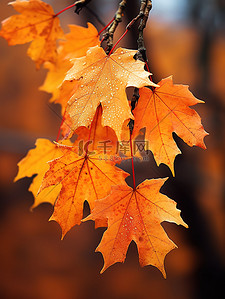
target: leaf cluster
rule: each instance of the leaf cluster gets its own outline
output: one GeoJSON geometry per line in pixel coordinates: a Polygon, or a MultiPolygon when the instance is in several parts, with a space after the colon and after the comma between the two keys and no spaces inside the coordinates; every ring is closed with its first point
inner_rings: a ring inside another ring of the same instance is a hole
{"type": "Polygon", "coordinates": [[[134,144],[140,136],[148,143],[158,165],[162,163],[166,164],[174,176],[174,159],[180,151],[173,139],[173,131],[189,145],[205,148],[203,139],[207,134],[203,129],[199,115],[190,107],[202,102],[194,97],[187,86],[173,84],[172,77],[165,78],[156,84],[151,81],[150,72],[145,70],[146,62],[134,58],[138,51],[121,48],[105,52],[101,45],[97,29],[89,22],[87,28],[69,24],[70,33],[65,34],[60,26],[59,14],[55,14],[51,6],[40,0],[17,1],[10,3],[19,14],[14,15],[3,21],[0,35],[8,41],[9,45],[21,44],[31,42],[27,53],[39,69],[42,64],[48,71],[45,81],[40,89],[52,95],[50,101],[62,105],[62,122],[56,142],[52,142],[46,139],[37,139],[35,148],[30,150],[25,158],[18,163],[19,169],[15,181],[26,176],[30,177],[37,174],[29,188],[35,199],[32,209],[43,202],[50,202],[55,208],[50,220],[58,221],[62,229],[62,238],[74,225],[80,225],[82,221],[94,220],[96,227],[107,227],[97,250],[102,253],[105,263],[102,271],[117,262],[124,262],[129,244],[133,240],[137,245],[141,266],[154,265],[165,275],[164,260],[166,254],[176,246],[169,238],[161,225],[164,220],[187,226],[183,221],[174,201],[159,192],[167,178],[146,180],[139,185],[135,185],[134,155],[142,158],[142,153],[133,151],[134,144]],[[116,166],[123,159],[128,159],[132,162],[133,178],[133,188],[129,187],[125,180],[129,174],[116,166]],[[126,87],[135,87],[136,96],[135,105],[127,99],[126,87]],[[83,208],[85,200],[89,203],[91,214],[83,220],[83,208]],[[75,141],[71,141],[72,136],[76,136],[75,141]]]}

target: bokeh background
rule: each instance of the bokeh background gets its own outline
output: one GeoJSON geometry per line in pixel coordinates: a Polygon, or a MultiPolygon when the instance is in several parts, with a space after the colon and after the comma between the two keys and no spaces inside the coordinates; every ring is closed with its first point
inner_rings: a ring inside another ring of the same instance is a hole
{"type": "MultiPolygon", "coordinates": [[[[223,298],[225,259],[224,159],[225,145],[225,0],[186,0],[174,1],[158,0],[153,2],[153,7],[145,34],[145,39],[150,67],[155,83],[173,73],[175,83],[187,84],[196,97],[206,102],[195,108],[201,116],[206,131],[211,134],[205,138],[207,150],[188,147],[178,136],[173,135],[183,154],[178,156],[175,161],[175,179],[165,165],[157,167],[150,153],[150,161],[143,164],[136,164],[136,172],[140,182],[146,178],[170,177],[161,191],[177,202],[185,222],[189,225],[189,230],[175,224],[163,223],[163,226],[172,240],[178,245],[177,249],[168,254],[165,260],[167,279],[165,280],[156,268],[149,266],[143,268],[139,266],[136,244],[131,242],[125,263],[114,265],[101,275],[99,273],[103,265],[102,255],[94,252],[104,229],[95,230],[92,221],[73,228],[60,242],[61,231],[57,223],[48,221],[53,209],[49,204],[42,204],[31,213],[29,209],[33,202],[32,194],[27,189],[32,180],[28,178],[12,183],[17,171],[17,163],[35,143],[36,138],[43,137],[55,140],[61,120],[58,116],[61,107],[47,103],[51,95],[37,90],[44,80],[46,72],[43,68],[37,72],[34,64],[26,54],[27,45],[8,47],[7,42],[1,38],[0,44],[0,237],[0,298],[13,299],[33,299],[132,298],[181,299],[204,298],[223,298]]],[[[68,32],[67,24],[73,23],[85,26],[87,21],[92,22],[100,31],[102,27],[90,11],[85,8],[78,17],[71,9],[60,16],[63,28],[68,32]]],[[[113,16],[119,1],[93,0],[89,6],[106,24],[113,16]]],[[[138,12],[139,1],[132,1],[128,6],[123,21],[116,34],[115,40],[122,34],[126,25],[138,12]]],[[[137,31],[134,27],[119,45],[129,48],[136,48],[136,37],[137,31]]],[[[6,0],[0,0],[0,19],[2,20],[15,13],[6,0]]],[[[51,3],[56,12],[73,3],[73,0],[45,1],[51,3]]],[[[130,164],[123,164],[124,168],[130,171],[130,164]]],[[[88,213],[87,206],[84,213],[88,213]]]]}

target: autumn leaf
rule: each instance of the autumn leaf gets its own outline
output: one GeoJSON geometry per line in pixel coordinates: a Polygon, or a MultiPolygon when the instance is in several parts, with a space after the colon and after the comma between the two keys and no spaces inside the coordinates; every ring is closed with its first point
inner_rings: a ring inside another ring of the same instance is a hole
{"type": "Polygon", "coordinates": [[[86,145],[88,144],[88,149],[89,151],[93,151],[97,150],[98,151],[102,154],[115,154],[117,151],[117,138],[114,131],[109,127],[105,126],[106,127],[103,127],[101,122],[102,114],[102,108],[100,104],[97,109],[95,115],[91,124],[89,128],[85,127],[79,127],[75,132],[78,136],[74,144],[74,146],[80,146],[81,148],[81,144],[86,145]]]}
{"type": "Polygon", "coordinates": [[[72,66],[70,59],[79,57],[84,56],[89,48],[100,44],[98,32],[96,28],[90,23],[88,23],[88,28],[75,25],[69,25],[70,31],[69,33],[65,35],[64,40],[59,42],[60,46],[58,49],[58,55],[57,59],[55,63],[47,62],[43,66],[49,70],[44,83],[39,89],[53,94],[51,100],[49,101],[59,103],[62,105],[62,110],[64,111],[66,101],[64,96],[59,97],[59,87],[62,83],[66,75],[66,73],[72,66]]]}
{"type": "MultiPolygon", "coordinates": [[[[114,131],[110,127],[102,125],[102,107],[100,104],[97,109],[93,120],[91,124],[88,128],[86,127],[79,127],[75,132],[78,136],[75,141],[74,146],[82,147],[80,145],[88,145],[88,150],[93,151],[98,150],[103,156],[108,154],[108,158],[114,158],[117,163],[120,161],[119,152],[120,148],[120,144],[114,131]]],[[[129,140],[130,131],[125,121],[122,131],[123,140],[129,140]]]]}
{"type": "Polygon", "coordinates": [[[168,237],[161,225],[163,221],[173,222],[187,227],[180,216],[180,212],[176,207],[175,202],[159,192],[166,179],[154,179],[150,180],[146,180],[142,183],[134,190],[127,185],[113,186],[110,195],[96,202],[96,206],[92,212],[84,221],[89,220],[94,220],[97,218],[108,218],[108,228],[104,233],[101,241],[96,250],[102,253],[105,263],[101,273],[116,262],[124,262],[129,245],[132,240],[136,242],[138,250],[140,266],[151,265],[156,266],[166,277],[164,266],[164,259],[167,253],[176,247],[176,246],[168,237]]]}
{"type": "Polygon", "coordinates": [[[70,32],[66,34],[64,40],[60,41],[61,48],[61,52],[63,56],[71,59],[72,58],[76,58],[80,57],[85,56],[88,49],[95,46],[100,45],[99,35],[97,30],[92,24],[88,22],[88,24],[87,22],[88,28],[76,25],[68,25],[70,29],[70,32]]]}
{"type": "Polygon", "coordinates": [[[184,85],[173,84],[172,77],[167,78],[162,80],[157,84],[160,86],[152,90],[148,88],[143,88],[139,90],[140,96],[137,106],[134,111],[135,120],[133,136],[136,136],[141,128],[146,128],[145,138],[149,143],[149,148],[153,153],[157,164],[163,163],[169,166],[172,172],[174,173],[173,167],[174,159],[180,152],[172,136],[173,131],[190,146],[196,145],[205,149],[206,148],[203,140],[207,134],[204,130],[199,116],[196,111],[188,107],[204,102],[194,97],[192,93],[188,90],[188,86],[184,85]]]}
{"type": "Polygon", "coordinates": [[[104,197],[110,193],[111,185],[114,185],[123,183],[128,174],[115,166],[115,163],[108,161],[100,160],[97,153],[90,155],[83,154],[79,156],[76,152],[76,148],[59,145],[64,154],[62,157],[49,162],[50,168],[46,173],[43,180],[40,192],[46,188],[60,184],[62,185],[60,193],[54,207],[54,212],[50,219],[58,222],[62,229],[62,239],[68,231],[75,225],[79,225],[83,216],[83,206],[85,201],[88,202],[91,210],[93,209],[95,201],[100,198],[104,197]]]}
{"type": "Polygon", "coordinates": [[[126,95],[125,88],[131,86],[141,87],[146,86],[156,86],[148,79],[149,73],[144,70],[144,63],[138,60],[136,62],[133,57],[136,51],[119,48],[115,52],[108,57],[102,48],[97,46],[89,49],[85,57],[73,59],[73,67],[68,71],[61,89],[63,92],[65,83],[67,89],[69,84],[74,85],[79,81],[80,85],[69,100],[66,110],[70,117],[72,122],[71,131],[75,131],[78,127],[83,126],[88,127],[93,119],[96,110],[100,103],[103,109],[102,120],[102,125],[111,127],[115,132],[120,141],[122,128],[125,121],[133,117],[130,110],[126,95]]]}
{"type": "Polygon", "coordinates": [[[62,113],[64,112],[67,101],[64,101],[64,97],[62,97],[59,101],[60,92],[59,88],[61,85],[64,79],[67,72],[71,67],[72,65],[70,61],[66,59],[61,55],[59,54],[57,58],[56,59],[55,63],[47,62],[46,63],[45,61],[44,68],[48,69],[48,72],[45,79],[44,83],[38,89],[52,94],[52,98],[51,96],[50,101],[51,102],[59,103],[62,107],[62,113]]]}
{"type": "Polygon", "coordinates": [[[13,6],[15,10],[21,14],[11,16],[2,22],[2,28],[0,32],[0,36],[4,37],[8,42],[9,45],[14,45],[27,43],[32,42],[29,48],[27,53],[36,63],[37,68],[46,61],[55,62],[57,56],[56,45],[56,40],[62,38],[64,34],[60,26],[58,17],[56,17],[52,8],[50,5],[39,0],[31,0],[27,1],[16,1],[8,3],[13,6]]]}
{"type": "MultiPolygon", "coordinates": [[[[63,155],[63,153],[59,147],[55,144],[46,139],[40,138],[35,142],[36,148],[29,151],[26,157],[21,160],[18,164],[19,170],[17,175],[14,180],[15,181],[25,177],[31,177],[35,174],[37,174],[30,186],[29,189],[34,195],[35,201],[32,208],[34,208],[43,202],[48,202],[54,205],[56,199],[59,193],[61,188],[61,184],[57,185],[54,189],[52,188],[47,188],[41,192],[37,195],[39,189],[41,185],[44,175],[50,166],[46,163],[49,161],[63,155]]],[[[63,141],[68,145],[71,143],[68,141],[63,141]]]]}

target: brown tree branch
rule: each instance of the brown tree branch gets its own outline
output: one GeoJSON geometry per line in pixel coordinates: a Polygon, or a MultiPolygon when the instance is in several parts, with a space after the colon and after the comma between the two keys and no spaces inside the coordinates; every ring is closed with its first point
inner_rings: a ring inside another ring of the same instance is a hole
{"type": "Polygon", "coordinates": [[[152,8],[152,1],[150,0],[145,1],[141,1],[140,13],[139,14],[143,15],[141,16],[141,20],[138,28],[139,34],[137,42],[138,46],[138,53],[136,57],[138,59],[147,62],[146,47],[145,49],[143,33],[146,26],[147,21],[149,16],[149,14],[152,8]]]}
{"type": "MultiPolygon", "coordinates": [[[[145,62],[147,63],[147,59],[146,50],[144,43],[144,39],[143,34],[149,15],[150,12],[152,8],[152,1],[150,0],[142,0],[141,2],[139,15],[134,19],[138,19],[141,18],[141,20],[138,28],[139,34],[137,42],[138,46],[138,51],[135,58],[145,62]]],[[[139,98],[139,89],[135,87],[134,91],[133,96],[131,100],[131,112],[134,110],[138,102],[139,98]]],[[[128,125],[130,130],[131,135],[132,134],[134,125],[134,120],[131,119],[128,125]]]]}
{"type": "Polygon", "coordinates": [[[74,5],[75,3],[75,13],[79,14],[79,13],[82,9],[84,7],[90,2],[92,1],[90,0],[77,0],[79,1],[75,1],[74,5]]]}
{"type": "Polygon", "coordinates": [[[114,20],[107,29],[107,31],[104,35],[104,38],[107,42],[107,48],[106,53],[108,54],[111,50],[113,46],[113,37],[116,29],[118,25],[122,20],[123,12],[125,9],[127,0],[123,0],[119,3],[119,7],[115,15],[114,20]]]}

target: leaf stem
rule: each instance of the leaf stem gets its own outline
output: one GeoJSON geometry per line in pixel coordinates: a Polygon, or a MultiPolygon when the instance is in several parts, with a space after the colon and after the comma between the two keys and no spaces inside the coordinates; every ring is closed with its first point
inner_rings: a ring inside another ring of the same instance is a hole
{"type": "Polygon", "coordinates": [[[107,40],[107,53],[108,55],[109,51],[110,53],[113,46],[113,37],[116,29],[119,23],[122,22],[123,11],[125,10],[127,0],[123,0],[119,3],[119,7],[116,13],[112,23],[108,26],[107,32],[105,34],[105,40],[107,40]]]}
{"type": "Polygon", "coordinates": [[[131,138],[132,134],[130,130],[130,143],[131,157],[132,169],[133,185],[133,190],[137,190],[136,189],[135,174],[134,165],[133,150],[132,141],[132,136],[131,138]]]}
{"type": "Polygon", "coordinates": [[[109,24],[110,26],[115,19],[115,16],[107,25],[106,24],[104,28],[101,28],[103,29],[99,31],[98,35],[100,35],[108,26],[109,28],[109,24]]]}
{"type": "MultiPolygon", "coordinates": [[[[107,29],[108,26],[114,21],[115,17],[113,17],[113,18],[104,28],[99,31],[98,35],[99,35],[106,29],[107,29]]],[[[103,37],[104,39],[106,38],[104,37],[103,37]]]]}
{"type": "Polygon", "coordinates": [[[88,153],[88,148],[90,143],[91,133],[92,126],[93,120],[90,125],[90,129],[87,143],[86,152],[85,154],[87,157],[88,153]]]}
{"type": "Polygon", "coordinates": [[[56,140],[57,143],[58,141],[60,136],[61,130],[61,128],[65,120],[65,112],[64,112],[60,125],[57,135],[56,140]]]}
{"type": "Polygon", "coordinates": [[[126,29],[122,36],[119,39],[112,48],[109,53],[108,56],[112,54],[113,51],[118,44],[124,37],[131,28],[136,21],[143,16],[143,13],[140,12],[137,16],[130,21],[126,27],[126,29]]]}
{"type": "Polygon", "coordinates": [[[103,37],[100,42],[101,45],[102,43],[105,39],[105,37],[103,37]]]}
{"type": "Polygon", "coordinates": [[[54,15],[54,17],[56,17],[67,10],[75,6],[77,4],[75,3],[71,5],[61,10],[61,11],[54,15]]]}
{"type": "MultiPolygon", "coordinates": [[[[90,125],[89,134],[88,138],[86,152],[85,154],[87,157],[88,153],[88,149],[91,139],[90,141],[91,135],[91,131],[93,127],[93,125],[94,117],[93,120],[92,120],[90,125]]],[[[98,117],[99,109],[98,107],[97,110],[96,115],[97,113],[96,118],[98,117]]]]}
{"type": "Polygon", "coordinates": [[[127,28],[126,30],[123,34],[118,40],[115,44],[111,49],[109,53],[108,52],[108,56],[110,56],[119,42],[120,42],[127,33],[129,31],[127,28]]]}
{"type": "MultiPolygon", "coordinates": [[[[148,72],[150,73],[150,70],[146,59],[145,64],[146,67],[148,72]]],[[[151,81],[153,81],[152,78],[151,73],[149,76],[151,81]]]]}

